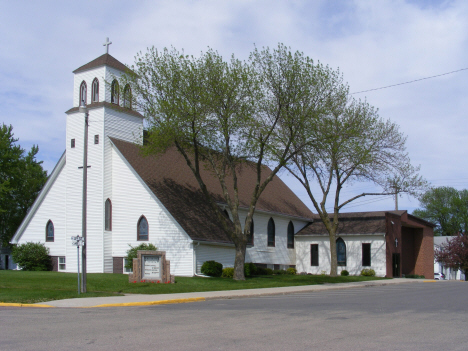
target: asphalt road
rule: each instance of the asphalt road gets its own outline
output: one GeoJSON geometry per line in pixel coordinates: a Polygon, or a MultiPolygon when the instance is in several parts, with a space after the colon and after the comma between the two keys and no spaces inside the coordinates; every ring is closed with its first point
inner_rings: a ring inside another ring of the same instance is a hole
{"type": "Polygon", "coordinates": [[[264,297],[206,301],[197,303],[134,307],[78,309],[66,308],[41,309],[0,307],[0,350],[247,350],[468,350],[468,308],[466,302],[468,282],[435,282],[433,283],[403,284],[390,286],[370,287],[264,297]]]}

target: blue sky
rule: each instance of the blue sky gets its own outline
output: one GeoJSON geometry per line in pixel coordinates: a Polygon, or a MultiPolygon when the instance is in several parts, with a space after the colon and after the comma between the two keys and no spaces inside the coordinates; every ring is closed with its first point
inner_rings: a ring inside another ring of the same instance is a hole
{"type": "MultiPolygon", "coordinates": [[[[376,88],[427,77],[468,67],[468,1],[372,1],[157,1],[14,1],[0,0],[0,107],[1,122],[13,125],[15,134],[24,148],[39,145],[39,158],[50,173],[65,148],[65,111],[72,107],[73,70],[104,53],[103,43],[108,36],[111,40],[110,53],[123,63],[131,64],[136,53],[152,46],[160,48],[173,46],[195,55],[211,46],[226,57],[233,54],[245,60],[253,47],[274,46],[281,42],[341,71],[353,92],[376,88]]],[[[421,174],[435,186],[449,185],[460,189],[467,188],[468,174],[466,137],[468,133],[467,112],[468,70],[452,74],[391,88],[356,94],[379,109],[380,116],[398,123],[408,137],[407,144],[409,155],[415,165],[421,165],[421,174]]],[[[395,206],[392,197],[367,197],[344,208],[345,211],[390,210],[395,206]]],[[[303,201],[310,205],[304,190],[284,173],[280,175],[303,201]]],[[[370,184],[356,183],[343,191],[343,197],[371,188],[370,184]]],[[[418,200],[404,196],[399,200],[401,209],[412,210],[418,206],[418,200]]]]}

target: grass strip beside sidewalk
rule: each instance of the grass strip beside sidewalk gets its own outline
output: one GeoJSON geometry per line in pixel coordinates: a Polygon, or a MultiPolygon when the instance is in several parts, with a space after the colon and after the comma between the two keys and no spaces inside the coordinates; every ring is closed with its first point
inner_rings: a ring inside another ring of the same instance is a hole
{"type": "Polygon", "coordinates": [[[77,273],[12,271],[0,270],[0,302],[11,303],[36,303],[62,299],[75,298],[109,296],[116,296],[124,294],[165,294],[195,292],[232,290],[262,288],[309,285],[331,283],[341,283],[374,280],[383,278],[354,276],[342,277],[331,277],[323,275],[289,275],[257,276],[248,278],[244,281],[236,281],[224,278],[176,277],[176,284],[136,283],[129,283],[127,274],[103,274],[99,273],[87,274],[87,294],[77,294],[77,273]]]}

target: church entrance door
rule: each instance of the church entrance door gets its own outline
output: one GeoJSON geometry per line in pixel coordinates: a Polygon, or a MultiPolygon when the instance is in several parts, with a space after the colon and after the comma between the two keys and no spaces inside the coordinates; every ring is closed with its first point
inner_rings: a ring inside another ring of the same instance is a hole
{"type": "Polygon", "coordinates": [[[392,258],[393,277],[400,277],[400,253],[393,253],[392,258]]]}

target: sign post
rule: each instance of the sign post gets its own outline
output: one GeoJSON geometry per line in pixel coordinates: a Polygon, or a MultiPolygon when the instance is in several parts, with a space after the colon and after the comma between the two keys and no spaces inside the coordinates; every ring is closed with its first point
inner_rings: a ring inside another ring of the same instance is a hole
{"type": "Polygon", "coordinates": [[[79,247],[83,245],[84,243],[84,238],[80,236],[74,236],[72,237],[71,237],[73,246],[74,245],[77,246],[77,254],[78,280],[78,294],[80,294],[80,268],[79,251],[79,247]]]}

